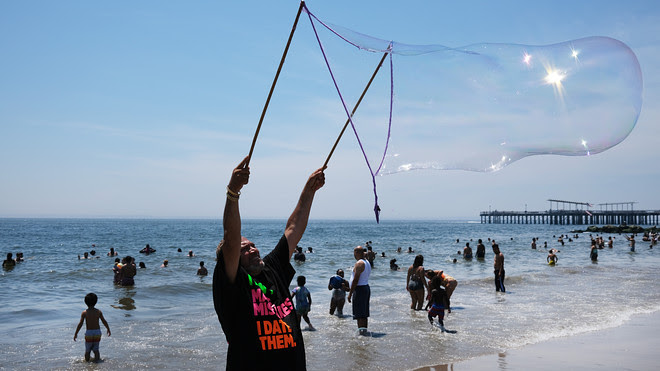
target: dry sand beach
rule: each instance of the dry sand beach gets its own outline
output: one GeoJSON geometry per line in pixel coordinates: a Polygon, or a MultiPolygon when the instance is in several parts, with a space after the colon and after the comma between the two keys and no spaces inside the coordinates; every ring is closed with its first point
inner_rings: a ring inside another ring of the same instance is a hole
{"type": "MultiPolygon", "coordinates": [[[[488,355],[461,362],[417,369],[420,371],[447,370],[553,370],[562,369],[575,370],[660,370],[660,337],[657,333],[660,329],[660,311],[650,314],[636,316],[621,326],[567,337],[562,337],[516,349],[505,350],[495,355],[488,355]]],[[[552,321],[559,326],[561,318],[552,321]]]]}

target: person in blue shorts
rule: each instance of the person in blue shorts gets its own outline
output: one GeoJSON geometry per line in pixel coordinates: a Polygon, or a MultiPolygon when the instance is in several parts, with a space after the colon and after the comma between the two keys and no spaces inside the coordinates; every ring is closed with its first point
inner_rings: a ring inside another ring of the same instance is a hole
{"type": "Polygon", "coordinates": [[[463,253],[463,258],[469,260],[473,258],[473,254],[472,249],[469,245],[469,241],[464,248],[463,253]]]}
{"type": "Polygon", "coordinates": [[[85,361],[90,362],[90,354],[93,350],[95,357],[93,362],[100,362],[100,356],[99,345],[102,334],[99,323],[99,319],[107,329],[107,335],[111,337],[111,333],[109,326],[102,313],[99,309],[95,308],[98,298],[93,292],[86,295],[84,300],[88,307],[87,310],[84,310],[81,315],[80,321],[76,329],[73,340],[76,341],[79,332],[83,324],[86,323],[85,342],[86,342],[85,361]]]}
{"type": "Polygon", "coordinates": [[[451,313],[450,303],[449,298],[445,290],[441,285],[441,277],[435,275],[430,286],[432,289],[430,294],[430,298],[425,309],[428,309],[428,318],[431,324],[433,324],[433,318],[438,316],[438,321],[441,329],[445,332],[444,323],[444,311],[448,309],[448,313],[451,313]]]}

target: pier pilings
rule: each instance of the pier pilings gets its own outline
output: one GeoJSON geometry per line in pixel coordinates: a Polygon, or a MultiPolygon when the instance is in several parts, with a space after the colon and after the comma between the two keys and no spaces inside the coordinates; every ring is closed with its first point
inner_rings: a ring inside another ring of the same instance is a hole
{"type": "Polygon", "coordinates": [[[630,225],[658,225],[660,221],[660,210],[627,210],[623,211],[601,210],[600,211],[594,210],[589,211],[585,210],[559,210],[537,211],[499,211],[484,211],[480,212],[481,224],[545,224],[568,225],[621,225],[625,224],[630,225]]]}

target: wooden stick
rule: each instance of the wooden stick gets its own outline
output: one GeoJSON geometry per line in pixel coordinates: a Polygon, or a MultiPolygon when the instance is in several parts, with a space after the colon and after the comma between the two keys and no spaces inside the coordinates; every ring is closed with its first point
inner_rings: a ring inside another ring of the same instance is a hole
{"type": "Polygon", "coordinates": [[[272,95],[277,81],[282,68],[298,22],[302,10],[305,6],[304,1],[301,1],[295,20],[293,25],[284,51],[277,71],[274,80],[272,84],[265,104],[252,142],[247,161],[246,166],[248,166],[255,146],[258,135],[270,101],[272,95]]]}
{"type": "Polygon", "coordinates": [[[385,59],[389,53],[387,50],[383,55],[378,65],[365,88],[353,109],[350,116],[347,120],[328,156],[322,168],[326,168],[329,161],[332,155],[344,133],[347,127],[366,93],[378,72],[382,65],[385,59]]]}

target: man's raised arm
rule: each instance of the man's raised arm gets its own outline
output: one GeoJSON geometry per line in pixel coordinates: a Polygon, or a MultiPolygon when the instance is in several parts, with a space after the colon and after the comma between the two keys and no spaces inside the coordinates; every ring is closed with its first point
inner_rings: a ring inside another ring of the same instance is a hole
{"type": "Polygon", "coordinates": [[[241,245],[241,222],[238,202],[240,191],[244,185],[248,183],[250,171],[247,162],[250,157],[245,157],[237,167],[233,171],[227,189],[227,195],[223,217],[223,222],[224,236],[217,249],[221,250],[223,254],[226,275],[230,282],[234,283],[237,274],[239,262],[241,245]]]}
{"type": "Polygon", "coordinates": [[[323,172],[325,168],[320,168],[311,174],[304,187],[296,207],[287,222],[285,233],[289,247],[289,258],[291,257],[303,235],[307,225],[315,192],[325,184],[325,176],[323,172]]]}

